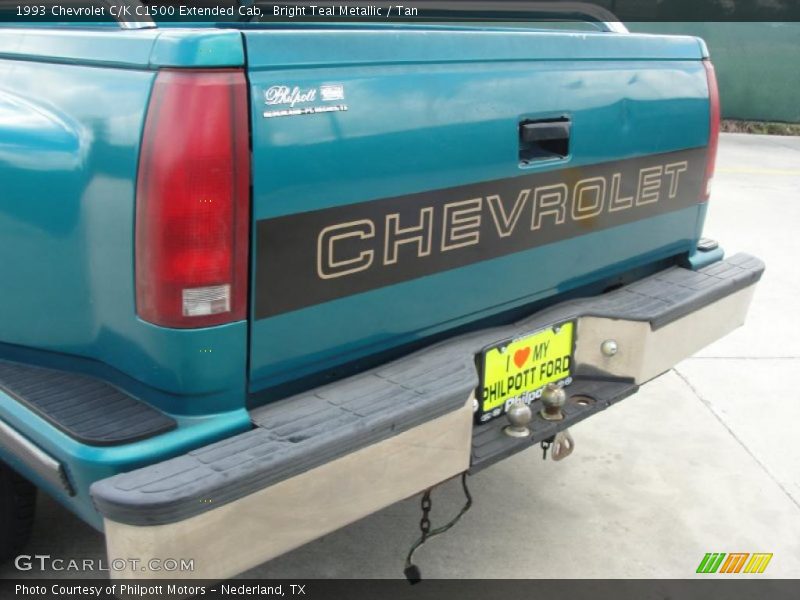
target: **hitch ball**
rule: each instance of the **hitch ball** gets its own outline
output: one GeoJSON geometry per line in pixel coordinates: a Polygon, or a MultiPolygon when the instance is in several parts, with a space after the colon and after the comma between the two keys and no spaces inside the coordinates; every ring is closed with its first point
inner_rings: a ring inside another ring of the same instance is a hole
{"type": "Polygon", "coordinates": [[[540,412],[541,418],[552,421],[563,420],[562,408],[566,402],[566,393],[561,387],[553,383],[549,383],[544,389],[542,393],[541,399],[543,407],[540,412]]]}
{"type": "Polygon", "coordinates": [[[531,432],[527,426],[532,419],[532,412],[529,406],[522,401],[518,401],[511,405],[505,414],[511,425],[504,427],[504,433],[512,437],[526,437],[531,435],[531,432]]]}

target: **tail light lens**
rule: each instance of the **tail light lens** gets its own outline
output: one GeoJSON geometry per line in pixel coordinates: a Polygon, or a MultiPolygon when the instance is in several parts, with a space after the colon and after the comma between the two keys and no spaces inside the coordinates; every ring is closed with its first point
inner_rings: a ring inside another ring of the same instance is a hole
{"type": "Polygon", "coordinates": [[[244,73],[240,70],[183,71],[162,70],[155,80],[144,129],[137,184],[136,211],[136,294],[138,315],[144,320],[166,327],[189,328],[205,327],[240,320],[246,318],[249,235],[249,202],[250,168],[247,89],[244,73]]]}
{"type": "Polygon", "coordinates": [[[710,116],[709,137],[707,159],[704,183],[701,194],[700,201],[704,202],[708,200],[710,196],[716,161],[720,128],[720,100],[715,70],[710,60],[706,59],[703,63],[705,67],[708,85],[710,108],[710,116]]]}

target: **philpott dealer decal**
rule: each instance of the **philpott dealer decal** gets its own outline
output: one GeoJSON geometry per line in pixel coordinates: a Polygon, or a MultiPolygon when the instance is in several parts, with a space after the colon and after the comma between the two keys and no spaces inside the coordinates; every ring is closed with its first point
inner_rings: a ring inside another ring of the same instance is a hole
{"type": "MultiPolygon", "coordinates": [[[[346,205],[259,221],[257,225],[255,318],[264,318],[431,274],[522,251],[607,228],[686,208],[698,203],[705,169],[706,147],[547,172],[346,205]]],[[[309,101],[310,89],[280,95],[285,103],[309,101]]]]}
{"type": "Polygon", "coordinates": [[[340,103],[332,103],[344,100],[344,86],[340,84],[330,84],[317,87],[302,88],[297,86],[279,85],[272,86],[265,91],[265,103],[268,109],[263,112],[263,118],[269,118],[304,115],[311,114],[348,111],[347,105],[340,103]]]}

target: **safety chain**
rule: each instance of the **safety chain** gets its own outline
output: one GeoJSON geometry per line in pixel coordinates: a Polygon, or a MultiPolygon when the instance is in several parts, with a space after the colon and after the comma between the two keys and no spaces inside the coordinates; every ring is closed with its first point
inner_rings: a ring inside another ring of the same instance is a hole
{"type": "Polygon", "coordinates": [[[422,535],[411,547],[406,559],[404,574],[411,584],[418,583],[421,579],[421,573],[419,568],[413,562],[413,556],[416,550],[430,538],[444,533],[454,526],[460,519],[470,508],[472,504],[472,497],[469,491],[467,483],[467,472],[461,473],[461,482],[466,501],[462,508],[456,516],[443,526],[431,530],[430,513],[432,507],[431,494],[431,489],[426,490],[423,495],[421,501],[422,517],[419,524],[420,530],[422,535]]]}
{"type": "Polygon", "coordinates": [[[422,535],[422,541],[426,540],[430,532],[431,525],[429,515],[432,507],[431,494],[431,490],[427,489],[422,496],[421,501],[422,517],[419,524],[422,535]]]}

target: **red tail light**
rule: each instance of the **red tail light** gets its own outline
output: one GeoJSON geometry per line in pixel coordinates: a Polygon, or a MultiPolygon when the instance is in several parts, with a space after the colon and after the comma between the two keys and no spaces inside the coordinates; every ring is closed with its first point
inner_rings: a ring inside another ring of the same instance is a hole
{"type": "Polygon", "coordinates": [[[137,312],[141,319],[163,326],[184,328],[205,327],[246,318],[249,235],[249,198],[250,170],[247,87],[244,73],[239,70],[180,71],[163,69],[156,78],[144,129],[137,184],[136,213],[136,278],[137,312]]]}
{"type": "Polygon", "coordinates": [[[716,161],[720,128],[720,100],[715,70],[710,60],[706,59],[703,63],[705,67],[707,77],[710,107],[710,120],[708,150],[705,177],[700,199],[700,201],[706,201],[710,198],[712,184],[716,161]]]}

